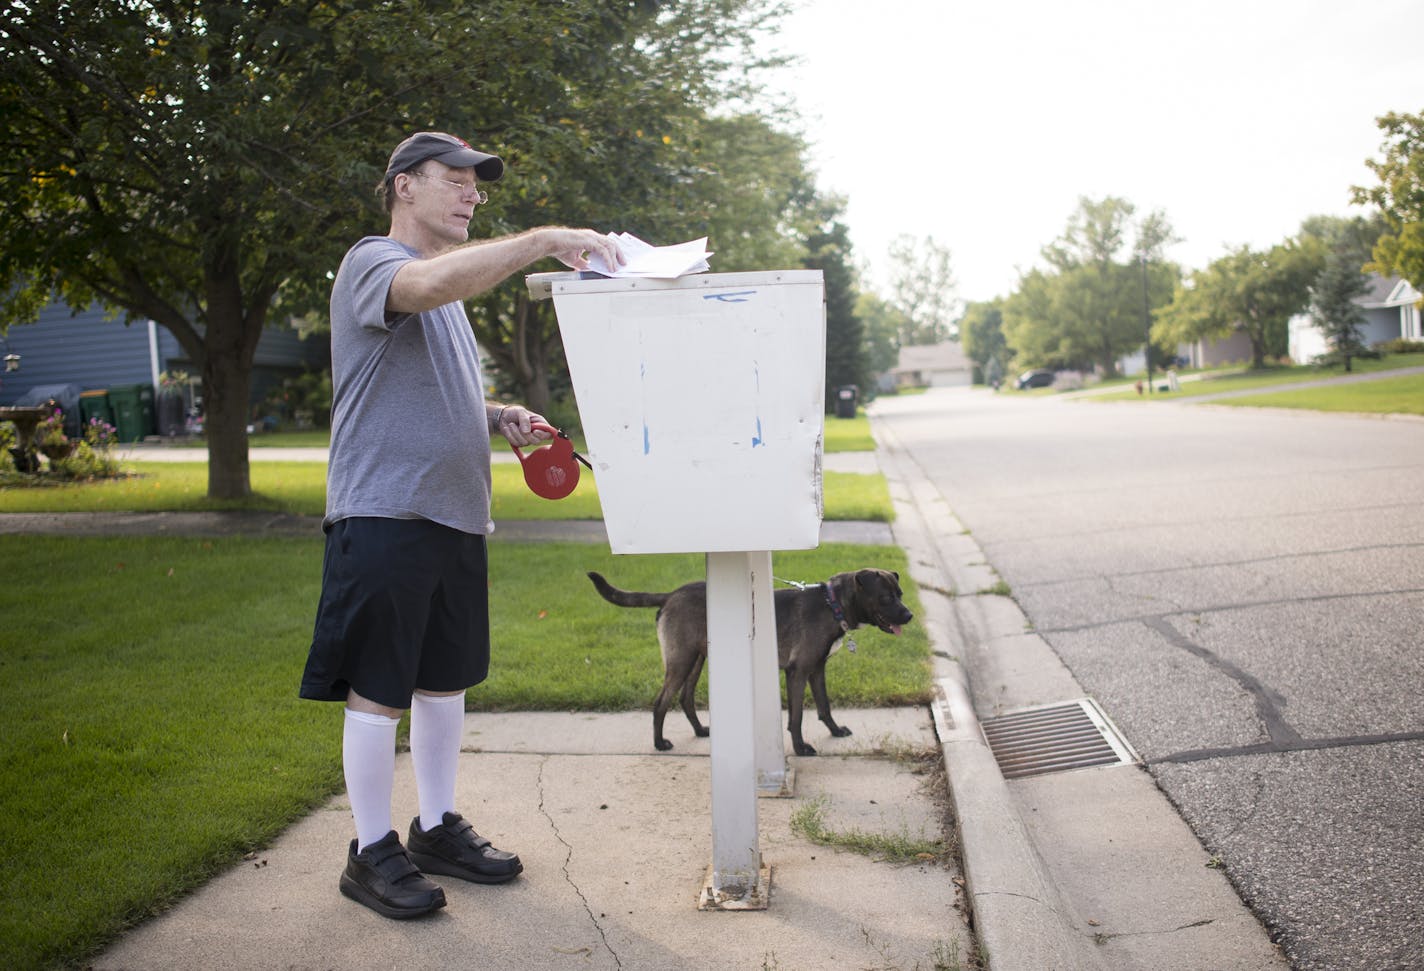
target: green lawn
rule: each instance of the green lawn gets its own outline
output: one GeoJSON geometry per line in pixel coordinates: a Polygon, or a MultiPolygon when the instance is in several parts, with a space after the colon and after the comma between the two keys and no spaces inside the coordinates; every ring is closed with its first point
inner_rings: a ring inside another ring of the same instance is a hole
{"type": "MultiPolygon", "coordinates": [[[[869,430],[869,424],[863,409],[859,409],[855,419],[841,419],[826,415],[825,424],[824,452],[829,452],[873,450],[875,446],[869,430]]],[[[286,430],[249,435],[249,445],[253,448],[286,448],[329,447],[330,433],[328,429],[286,430]]],[[[175,443],[175,447],[198,449],[206,448],[206,441],[200,437],[175,443]]],[[[583,452],[583,442],[576,439],[576,448],[583,452]]]]}
{"type": "MultiPolygon", "coordinates": [[[[0,948],[10,969],[77,965],[127,927],[142,921],[261,845],[340,789],[340,706],[300,702],[296,694],[319,591],[322,540],[302,538],[69,537],[0,535],[0,559],[9,566],[0,599],[7,634],[0,650],[3,766],[0,890],[9,904],[0,920],[0,948]]],[[[597,596],[584,573],[595,569],[627,589],[667,590],[704,574],[701,555],[614,557],[605,547],[586,544],[507,544],[491,541],[493,658],[490,680],[469,694],[469,707],[488,710],[632,710],[649,708],[662,679],[652,611],[617,609],[597,596]]],[[[130,478],[57,485],[0,478],[0,512],[147,511],[249,508],[319,516],[325,503],[325,462],[261,461],[265,445],[324,445],[321,437],[269,436],[254,440],[251,499],[224,503],[207,499],[207,463],[134,462],[130,478]]],[[[919,624],[898,638],[865,630],[858,653],[842,653],[828,669],[828,684],[838,706],[922,703],[929,694],[928,638],[919,624]]],[[[495,519],[596,519],[601,515],[593,475],[585,475],[574,495],[556,503],[529,492],[517,464],[493,467],[495,519]]],[[[920,608],[901,549],[830,544],[814,551],[776,554],[776,575],[813,583],[841,570],[873,565],[901,572],[912,611],[920,608]]],[[[825,518],[890,521],[893,510],[883,476],[825,473],[825,518]]],[[[866,418],[827,420],[826,451],[874,448],[866,418]]]]}
{"type": "MultiPolygon", "coordinates": [[[[1308,365],[1295,365],[1258,371],[1232,369],[1204,372],[1199,380],[1180,381],[1180,391],[1164,393],[1159,391],[1139,396],[1130,381],[1121,391],[1092,396],[1087,400],[1098,401],[1146,400],[1159,401],[1172,401],[1219,393],[1262,388],[1341,376],[1345,373],[1342,367],[1325,368],[1308,365]]],[[[1354,373],[1376,373],[1408,367],[1424,365],[1424,353],[1390,355],[1374,360],[1359,360],[1354,363],[1354,373]]],[[[1161,374],[1154,374],[1154,389],[1166,382],[1161,374]]],[[[1254,394],[1249,401],[1232,403],[1248,405],[1258,401],[1254,394]]]]}
{"type": "MultiPolygon", "coordinates": [[[[258,509],[305,515],[321,515],[325,505],[325,463],[319,462],[260,461],[260,456],[249,465],[254,496],[242,501],[218,501],[207,499],[207,463],[129,462],[136,477],[80,483],[47,484],[38,486],[18,484],[12,475],[11,485],[0,484],[0,512],[150,511],[192,511],[218,509],[258,509]]],[[[560,501],[540,499],[527,488],[519,465],[504,463],[492,467],[494,520],[551,519],[562,520],[599,519],[602,515],[593,474],[583,473],[575,493],[560,501]]],[[[823,484],[826,519],[892,521],[894,512],[883,475],[825,472],[823,484]]]]}
{"type": "Polygon", "coordinates": [[[1275,407],[1325,411],[1382,414],[1409,414],[1424,415],[1424,373],[1359,383],[1256,394],[1241,398],[1223,399],[1213,404],[1243,407],[1275,407]]]}
{"type": "MultiPolygon", "coordinates": [[[[127,537],[105,538],[0,535],[0,559],[11,565],[0,598],[7,633],[0,654],[0,702],[4,707],[0,890],[8,904],[0,918],[0,948],[7,970],[78,964],[126,927],[149,917],[275,835],[340,789],[340,706],[303,702],[295,697],[319,594],[321,539],[127,537]]],[[[583,573],[595,569],[626,588],[664,590],[702,575],[701,556],[615,557],[603,547],[584,544],[491,544],[493,663],[489,681],[468,694],[471,709],[632,710],[648,708],[661,680],[653,611],[618,609],[598,597],[583,573]]],[[[923,702],[930,691],[927,636],[913,623],[899,639],[870,630],[857,635],[862,650],[838,655],[827,670],[831,695],[840,706],[923,702]]],[[[814,551],[776,554],[776,575],[813,582],[841,570],[873,565],[900,571],[911,610],[921,610],[899,548],[830,545],[814,551]]]]}

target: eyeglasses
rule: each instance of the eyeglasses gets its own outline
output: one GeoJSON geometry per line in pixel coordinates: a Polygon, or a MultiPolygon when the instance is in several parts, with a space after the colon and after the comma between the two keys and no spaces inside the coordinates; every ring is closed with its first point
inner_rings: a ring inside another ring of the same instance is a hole
{"type": "Polygon", "coordinates": [[[488,196],[485,191],[478,189],[476,185],[452,181],[419,172],[410,172],[409,174],[418,177],[440,182],[449,186],[456,188],[463,198],[472,194],[474,199],[482,205],[487,202],[488,196]]]}

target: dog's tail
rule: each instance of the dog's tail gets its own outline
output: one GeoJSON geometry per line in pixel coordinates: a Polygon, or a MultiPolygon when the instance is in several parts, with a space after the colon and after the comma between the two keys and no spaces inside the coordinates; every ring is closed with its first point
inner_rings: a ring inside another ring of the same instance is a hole
{"type": "Polygon", "coordinates": [[[608,583],[603,576],[596,572],[590,571],[588,576],[602,597],[611,603],[623,607],[662,607],[671,595],[667,593],[650,593],[625,591],[617,588],[608,583]]]}

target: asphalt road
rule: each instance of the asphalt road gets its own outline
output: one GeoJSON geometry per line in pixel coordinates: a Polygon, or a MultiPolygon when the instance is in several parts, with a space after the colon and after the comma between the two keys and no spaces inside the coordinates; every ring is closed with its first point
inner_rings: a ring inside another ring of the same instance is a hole
{"type": "Polygon", "coordinates": [[[1159,403],[1113,403],[944,390],[876,403],[876,408],[982,549],[1036,628],[1132,742],[1163,789],[1298,970],[1385,971],[1424,968],[1424,527],[1424,421],[1159,403]]]}

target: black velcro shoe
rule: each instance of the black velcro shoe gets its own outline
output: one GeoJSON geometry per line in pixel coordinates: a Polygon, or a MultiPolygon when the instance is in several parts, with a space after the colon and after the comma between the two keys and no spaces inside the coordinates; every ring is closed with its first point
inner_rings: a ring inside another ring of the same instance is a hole
{"type": "Polygon", "coordinates": [[[489,840],[476,834],[470,823],[457,813],[445,812],[441,825],[426,831],[421,828],[419,817],[413,819],[408,836],[408,843],[411,857],[424,872],[452,876],[477,883],[490,884],[504,883],[522,872],[522,864],[517,855],[495,849],[489,840]]]}
{"type": "Polygon", "coordinates": [[[442,888],[424,877],[399,841],[397,833],[393,829],[385,837],[358,853],[356,840],[351,841],[346,868],[340,880],[341,893],[387,917],[401,919],[423,915],[445,906],[446,901],[442,888]]]}

